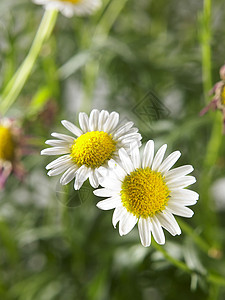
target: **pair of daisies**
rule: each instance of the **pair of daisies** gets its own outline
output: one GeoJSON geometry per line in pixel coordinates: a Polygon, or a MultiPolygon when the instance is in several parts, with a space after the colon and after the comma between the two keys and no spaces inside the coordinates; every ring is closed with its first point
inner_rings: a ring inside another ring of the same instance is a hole
{"type": "Polygon", "coordinates": [[[99,184],[103,187],[94,191],[94,195],[107,198],[97,203],[97,207],[103,210],[114,209],[112,222],[115,227],[119,221],[119,232],[121,236],[130,232],[137,223],[142,246],[149,246],[151,242],[151,233],[158,244],[165,244],[165,238],[162,226],[173,235],[181,234],[181,230],[173,215],[191,217],[194,213],[186,206],[195,204],[198,199],[198,194],[185,188],[195,182],[195,177],[186,175],[193,171],[191,164],[171,169],[182,153],[175,151],[164,159],[167,145],[164,145],[154,154],[154,142],[151,140],[147,142],[142,152],[139,151],[141,136],[131,121],[124,124],[119,123],[119,114],[115,112],[109,113],[104,110],[100,111],[93,109],[89,116],[84,112],[79,113],[79,128],[67,120],[62,121],[62,125],[74,135],[72,136],[59,133],[51,133],[55,139],[45,141],[51,147],[40,151],[44,155],[62,155],[46,166],[49,176],[62,174],[60,181],[63,186],[75,179],[74,186],[75,190],[80,189],[83,183],[88,179],[93,188],[97,188],[99,184]]]}

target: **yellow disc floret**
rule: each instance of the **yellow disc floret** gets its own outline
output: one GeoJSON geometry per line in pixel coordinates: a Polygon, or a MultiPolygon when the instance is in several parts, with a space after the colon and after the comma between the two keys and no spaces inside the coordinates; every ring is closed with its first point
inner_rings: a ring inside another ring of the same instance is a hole
{"type": "Polygon", "coordinates": [[[224,105],[225,105],[225,84],[222,88],[221,95],[221,104],[224,105]]]}
{"type": "Polygon", "coordinates": [[[82,135],[75,140],[71,148],[71,156],[72,158],[78,166],[86,165],[86,167],[97,168],[101,166],[110,159],[111,159],[113,154],[116,149],[116,143],[108,133],[101,131],[91,131],[93,132],[88,132],[82,135]]]}
{"type": "Polygon", "coordinates": [[[143,169],[139,168],[127,175],[124,180],[122,184],[121,194],[121,198],[123,205],[127,210],[129,212],[139,218],[140,217],[145,218],[154,216],[158,212],[163,210],[167,204],[169,197],[170,192],[167,186],[164,181],[164,178],[160,172],[153,171],[149,168],[143,169]]]}
{"type": "Polygon", "coordinates": [[[6,127],[0,125],[0,159],[3,160],[7,160],[11,161],[13,159],[15,146],[14,143],[12,135],[10,129],[6,127]]]}
{"type": "Polygon", "coordinates": [[[59,0],[62,2],[69,2],[75,4],[79,3],[83,0],[59,0]]]}

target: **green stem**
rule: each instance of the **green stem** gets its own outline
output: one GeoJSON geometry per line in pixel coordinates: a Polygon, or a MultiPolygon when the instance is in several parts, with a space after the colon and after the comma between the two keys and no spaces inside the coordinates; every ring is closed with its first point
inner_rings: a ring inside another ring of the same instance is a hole
{"type": "MultiPolygon", "coordinates": [[[[152,241],[152,246],[158,251],[162,253],[165,259],[166,259],[176,267],[182,271],[189,274],[197,274],[200,276],[204,276],[204,275],[200,274],[195,270],[190,269],[185,263],[175,258],[168,253],[163,246],[159,245],[153,240],[152,241]]],[[[218,286],[225,286],[225,278],[222,276],[218,274],[214,274],[210,272],[208,272],[205,276],[206,281],[207,279],[207,282],[214,284],[218,286]]]]}
{"type": "Polygon", "coordinates": [[[214,117],[212,131],[210,139],[207,146],[205,159],[204,163],[204,167],[207,169],[215,165],[219,152],[220,145],[222,140],[222,122],[221,113],[220,111],[216,111],[214,114],[214,117]]]}
{"type": "MultiPolygon", "coordinates": [[[[218,240],[215,236],[214,231],[217,224],[217,219],[215,214],[215,210],[212,208],[213,204],[210,197],[209,188],[212,181],[212,169],[216,162],[218,157],[221,140],[221,135],[222,133],[220,119],[218,113],[216,113],[215,116],[213,127],[209,141],[206,147],[206,152],[205,157],[203,161],[203,168],[201,176],[200,187],[200,194],[201,200],[202,210],[204,210],[200,217],[203,225],[205,235],[207,239],[210,244],[214,244],[214,247],[219,247],[220,242],[218,240]]],[[[211,68],[211,49],[210,45],[211,37],[211,0],[204,0],[204,4],[202,17],[201,22],[201,34],[202,56],[202,66],[203,88],[205,99],[205,103],[208,103],[209,99],[209,92],[212,87],[211,68]]]]}
{"type": "Polygon", "coordinates": [[[208,244],[208,243],[203,240],[187,223],[180,219],[179,220],[178,222],[183,231],[189,236],[190,236],[199,248],[208,255],[211,248],[208,244]]]}
{"type": "Polygon", "coordinates": [[[185,263],[178,260],[170,255],[165,249],[165,248],[160,245],[158,245],[153,239],[152,242],[152,246],[157,250],[162,253],[165,258],[166,259],[179,269],[187,273],[191,274],[192,272],[192,271],[185,263]]]}
{"type": "Polygon", "coordinates": [[[21,65],[7,85],[3,91],[1,97],[0,112],[3,116],[13,104],[16,100],[23,87],[27,80],[30,74],[35,62],[44,42],[48,39],[54,27],[57,17],[57,11],[53,10],[46,10],[44,15],[42,19],[37,32],[30,49],[28,54],[21,65]]]}
{"type": "Polygon", "coordinates": [[[202,50],[202,67],[203,81],[204,97],[207,104],[209,90],[210,90],[212,86],[211,69],[211,49],[210,45],[211,39],[211,0],[204,0],[204,5],[203,9],[202,22],[201,34],[202,50]]]}

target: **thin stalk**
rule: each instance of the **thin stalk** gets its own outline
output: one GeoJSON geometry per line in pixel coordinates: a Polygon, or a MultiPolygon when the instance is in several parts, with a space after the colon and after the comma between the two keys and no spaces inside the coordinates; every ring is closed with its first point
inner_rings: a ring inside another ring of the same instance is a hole
{"type": "Polygon", "coordinates": [[[211,45],[210,47],[211,39],[211,0],[204,0],[203,8],[201,33],[202,51],[202,68],[203,82],[203,86],[205,102],[207,103],[209,90],[210,90],[212,86],[211,67],[211,45]]]}
{"type": "Polygon", "coordinates": [[[160,245],[158,245],[153,239],[152,244],[152,246],[158,251],[162,253],[166,260],[167,260],[173,264],[174,266],[183,271],[190,274],[192,273],[192,270],[183,262],[178,260],[170,255],[165,249],[165,248],[160,245]]]}
{"type": "Polygon", "coordinates": [[[28,54],[12,78],[6,86],[2,93],[0,97],[1,101],[0,106],[0,112],[2,115],[6,114],[9,109],[13,104],[16,100],[27,80],[32,70],[32,69],[44,42],[48,39],[54,27],[57,17],[57,11],[53,10],[46,10],[43,16],[37,32],[34,39],[28,54]]]}
{"type": "Polygon", "coordinates": [[[178,222],[183,231],[189,236],[190,236],[197,246],[204,252],[208,255],[211,248],[206,241],[199,236],[187,223],[180,219],[179,220],[178,222]]]}
{"type": "Polygon", "coordinates": [[[192,274],[197,274],[200,276],[201,276],[205,277],[206,281],[217,286],[225,286],[225,278],[219,274],[214,274],[210,272],[209,272],[204,276],[203,274],[199,274],[196,270],[193,270],[190,268],[183,262],[175,258],[168,253],[163,246],[159,245],[153,240],[152,242],[152,246],[158,251],[162,253],[165,259],[171,263],[173,265],[182,271],[191,275],[192,274]]]}
{"type": "MultiPolygon", "coordinates": [[[[218,113],[214,114],[211,136],[206,147],[206,151],[205,156],[203,162],[203,169],[201,177],[200,186],[200,199],[202,200],[201,204],[204,211],[201,216],[202,222],[204,226],[206,237],[210,244],[214,244],[213,247],[219,247],[220,241],[219,243],[218,238],[216,242],[215,229],[217,222],[215,211],[212,206],[213,204],[210,197],[209,188],[212,181],[212,171],[218,157],[221,140],[222,131],[221,124],[221,119],[218,113]]],[[[204,0],[204,3],[201,24],[201,35],[202,57],[202,66],[203,88],[205,99],[205,103],[208,103],[209,99],[209,92],[212,87],[211,68],[211,49],[210,45],[211,39],[211,0],[204,0]]]]}

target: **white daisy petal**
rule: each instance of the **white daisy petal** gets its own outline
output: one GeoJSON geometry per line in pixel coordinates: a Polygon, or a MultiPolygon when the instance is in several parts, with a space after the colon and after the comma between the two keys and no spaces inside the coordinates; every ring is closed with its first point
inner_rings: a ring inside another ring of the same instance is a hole
{"type": "Polygon", "coordinates": [[[196,180],[194,176],[182,176],[184,177],[180,177],[175,181],[173,180],[172,182],[170,181],[167,182],[167,187],[168,185],[169,190],[178,189],[184,188],[196,182],[196,180]]]}
{"type": "Polygon", "coordinates": [[[141,140],[141,135],[138,133],[134,133],[136,134],[132,134],[129,138],[122,139],[120,142],[120,145],[121,143],[122,147],[126,147],[127,144],[128,146],[128,148],[133,141],[135,141],[136,142],[141,140]]]}
{"type": "Polygon", "coordinates": [[[82,185],[87,179],[89,175],[90,171],[84,164],[83,166],[81,166],[78,170],[76,174],[76,180],[75,178],[74,188],[75,190],[79,190],[82,185]]]}
{"type": "Polygon", "coordinates": [[[75,178],[77,169],[78,169],[78,166],[74,165],[72,166],[68,169],[67,170],[62,176],[60,179],[60,183],[63,185],[65,185],[72,181],[75,178]]]}
{"type": "Polygon", "coordinates": [[[88,117],[86,113],[81,112],[80,114],[79,112],[79,122],[80,126],[84,133],[89,132],[90,130],[88,122],[89,123],[88,117]]]}
{"type": "Polygon", "coordinates": [[[116,194],[117,193],[113,190],[106,188],[100,188],[102,189],[98,189],[93,191],[94,195],[101,197],[110,197],[116,194]]]}
{"type": "Polygon", "coordinates": [[[99,115],[98,124],[98,130],[101,131],[102,131],[105,123],[108,118],[109,114],[107,111],[103,110],[102,110],[99,115]]]}
{"type": "Polygon", "coordinates": [[[178,189],[180,190],[175,190],[170,192],[171,199],[176,198],[177,201],[179,201],[183,199],[188,199],[197,201],[199,198],[199,194],[194,191],[186,189],[178,189]]]}
{"type": "Polygon", "coordinates": [[[163,161],[163,163],[159,166],[158,171],[159,172],[160,172],[164,174],[166,172],[174,165],[181,155],[181,152],[180,151],[176,151],[172,153],[163,161]]]}
{"type": "Polygon", "coordinates": [[[100,167],[97,169],[99,174],[100,174],[101,177],[106,177],[107,176],[108,178],[110,171],[107,167],[100,166],[102,167],[100,167]]]}
{"type": "Polygon", "coordinates": [[[140,156],[139,149],[137,143],[133,143],[130,145],[131,159],[132,161],[135,169],[139,168],[140,166],[140,156]]]}
{"type": "Polygon", "coordinates": [[[52,135],[52,136],[57,138],[68,142],[69,143],[73,143],[75,139],[73,139],[75,138],[68,135],[57,133],[54,132],[50,134],[52,135]]]}
{"type": "MultiPolygon", "coordinates": [[[[123,125],[117,129],[116,130],[114,134],[114,136],[117,140],[119,138],[130,130],[130,128],[135,124],[132,122],[127,122],[127,123],[123,125]]],[[[135,129],[136,131],[136,128],[135,129]]]]}
{"type": "Polygon", "coordinates": [[[150,246],[151,242],[151,223],[150,218],[140,218],[138,222],[138,228],[141,241],[142,245],[145,247],[146,247],[150,246]]]}
{"type": "Polygon", "coordinates": [[[89,125],[90,131],[95,131],[99,128],[98,127],[99,111],[96,109],[95,109],[91,111],[89,119],[89,125]]]}
{"type": "Polygon", "coordinates": [[[136,225],[137,221],[137,217],[132,214],[128,212],[127,212],[121,220],[120,219],[119,226],[119,233],[121,236],[124,235],[128,234],[133,228],[136,225]]]}
{"type": "Polygon", "coordinates": [[[112,112],[109,116],[107,120],[103,126],[103,130],[106,132],[110,132],[117,126],[119,119],[119,114],[115,112],[112,112]]]}
{"type": "Polygon", "coordinates": [[[66,163],[65,163],[57,167],[50,170],[47,174],[50,176],[55,176],[60,174],[72,166],[73,164],[72,162],[68,162],[66,163]]]}
{"type": "Polygon", "coordinates": [[[158,171],[158,169],[163,159],[164,155],[166,151],[167,146],[165,143],[157,152],[153,161],[152,166],[152,170],[157,171],[158,171]]]}
{"type": "Polygon", "coordinates": [[[118,141],[124,142],[122,141],[126,140],[130,140],[128,139],[139,136],[140,134],[135,131],[136,132],[134,132],[127,134],[124,135],[119,138],[118,137],[118,141]]]}
{"type": "Polygon", "coordinates": [[[117,206],[114,211],[112,221],[114,227],[116,227],[117,224],[123,216],[124,215],[127,213],[126,209],[121,205],[122,206],[117,206]]]}
{"type": "Polygon", "coordinates": [[[154,153],[154,142],[153,140],[149,140],[146,144],[144,149],[142,163],[142,168],[151,167],[152,161],[153,161],[154,153]]]}
{"type": "Polygon", "coordinates": [[[48,148],[44,149],[41,151],[41,155],[53,155],[68,154],[70,152],[69,148],[65,147],[55,147],[51,148],[48,148]]]}
{"type": "Polygon", "coordinates": [[[103,200],[97,203],[96,206],[101,209],[104,210],[108,210],[116,208],[116,207],[121,205],[121,201],[120,196],[115,196],[108,199],[104,200],[103,200]]]}
{"type": "Polygon", "coordinates": [[[121,182],[119,180],[111,178],[112,177],[105,177],[107,178],[100,177],[99,180],[100,185],[104,187],[106,187],[110,186],[110,189],[116,190],[120,190],[121,188],[121,182]]]}
{"type": "Polygon", "coordinates": [[[174,235],[179,235],[181,234],[181,230],[178,224],[172,214],[168,213],[164,210],[163,212],[159,212],[157,215],[157,219],[158,219],[162,227],[163,226],[171,235],[176,236],[174,235]]]}
{"type": "Polygon", "coordinates": [[[99,185],[98,177],[96,175],[95,170],[92,170],[92,171],[89,176],[89,181],[91,185],[93,188],[97,188],[99,185]]]}
{"type": "Polygon", "coordinates": [[[71,156],[69,155],[66,155],[62,156],[56,159],[47,165],[46,168],[47,170],[53,168],[54,168],[64,163],[71,161],[71,156]]]}
{"type": "Polygon", "coordinates": [[[181,204],[177,204],[168,202],[168,204],[167,209],[172,213],[176,215],[189,218],[193,216],[194,212],[189,208],[184,206],[181,204]]]}
{"type": "Polygon", "coordinates": [[[185,206],[189,206],[193,205],[197,203],[197,200],[186,199],[184,198],[179,200],[174,197],[175,198],[170,198],[170,203],[175,203],[173,204],[179,203],[185,206]]]}
{"type": "Polygon", "coordinates": [[[179,177],[185,176],[186,175],[190,173],[194,170],[192,166],[190,165],[186,165],[176,168],[173,169],[167,172],[166,171],[165,177],[167,181],[172,181],[173,179],[175,180],[179,177]]]}
{"type": "Polygon", "coordinates": [[[119,151],[119,156],[123,165],[124,168],[127,173],[130,174],[134,169],[134,168],[133,164],[126,151],[124,150],[126,149],[121,148],[119,151]]]}
{"type": "Polygon", "coordinates": [[[108,163],[109,166],[112,171],[116,176],[119,180],[123,180],[124,178],[127,174],[124,170],[115,160],[111,159],[108,163]]]}
{"type": "Polygon", "coordinates": [[[72,123],[66,120],[62,120],[61,122],[63,126],[71,132],[76,136],[78,137],[84,133],[76,126],[72,123]]]}
{"type": "Polygon", "coordinates": [[[58,147],[56,146],[63,147],[68,146],[68,141],[58,140],[46,140],[45,144],[52,146],[58,147]]]}
{"type": "Polygon", "coordinates": [[[165,244],[165,236],[164,234],[160,223],[156,216],[155,216],[151,218],[152,228],[152,233],[154,238],[157,243],[161,245],[164,244],[165,244]]]}

